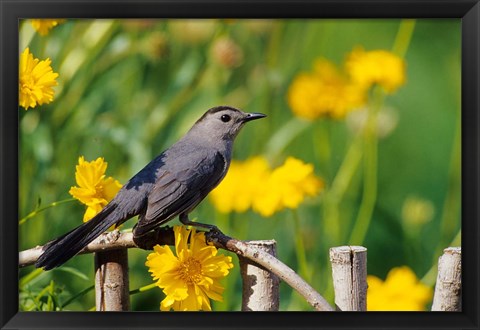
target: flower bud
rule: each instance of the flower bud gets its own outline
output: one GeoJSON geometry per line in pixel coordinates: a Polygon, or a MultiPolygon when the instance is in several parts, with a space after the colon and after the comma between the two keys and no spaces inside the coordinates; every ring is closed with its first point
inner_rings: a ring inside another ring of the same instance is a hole
{"type": "Polygon", "coordinates": [[[431,201],[416,197],[412,196],[408,196],[404,202],[402,209],[402,220],[405,225],[410,226],[420,226],[432,220],[435,212],[434,204],[431,201]]]}
{"type": "Polygon", "coordinates": [[[214,61],[222,66],[226,68],[234,68],[240,66],[243,62],[243,52],[241,48],[232,40],[228,38],[218,38],[213,44],[211,50],[211,55],[214,61]]]}

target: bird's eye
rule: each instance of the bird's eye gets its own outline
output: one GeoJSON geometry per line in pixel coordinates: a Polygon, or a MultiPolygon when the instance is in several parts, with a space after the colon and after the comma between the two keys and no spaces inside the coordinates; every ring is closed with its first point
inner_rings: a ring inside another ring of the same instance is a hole
{"type": "Polygon", "coordinates": [[[231,119],[231,117],[229,115],[225,114],[221,116],[221,120],[226,123],[227,121],[228,123],[231,119]]]}

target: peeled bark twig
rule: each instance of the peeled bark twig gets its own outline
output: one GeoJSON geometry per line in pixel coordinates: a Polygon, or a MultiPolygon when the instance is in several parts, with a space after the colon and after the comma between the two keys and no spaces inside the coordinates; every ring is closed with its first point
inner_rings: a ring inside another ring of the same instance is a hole
{"type": "MultiPolygon", "coordinates": [[[[133,234],[130,232],[126,232],[122,233],[115,229],[114,231],[102,234],[82,250],[78,254],[85,254],[104,251],[114,250],[120,248],[134,248],[138,247],[133,240],[133,234]]],[[[168,227],[158,228],[158,230],[150,232],[142,238],[144,245],[141,249],[151,250],[155,244],[165,245],[174,245],[174,236],[172,228],[168,227]]],[[[22,268],[34,264],[35,262],[43,252],[43,246],[36,246],[36,247],[19,252],[19,267],[22,268]]]]}
{"type": "Polygon", "coordinates": [[[342,246],[330,248],[330,260],[332,267],[332,272],[335,295],[335,303],[338,310],[345,311],[366,311],[366,304],[367,284],[366,280],[367,274],[367,248],[360,246],[342,246]]]}
{"type": "Polygon", "coordinates": [[[444,250],[444,254],[439,258],[438,267],[438,272],[433,302],[432,307],[432,311],[462,311],[462,290],[461,267],[461,247],[450,247],[445,249],[444,250]]]}
{"type": "MultiPolygon", "coordinates": [[[[242,311],[278,311],[279,307],[279,280],[277,276],[256,263],[246,258],[239,256],[240,264],[240,271],[242,279],[242,311]]],[[[246,243],[268,253],[276,258],[276,242],[273,240],[261,240],[259,241],[247,241],[246,243]]]]}

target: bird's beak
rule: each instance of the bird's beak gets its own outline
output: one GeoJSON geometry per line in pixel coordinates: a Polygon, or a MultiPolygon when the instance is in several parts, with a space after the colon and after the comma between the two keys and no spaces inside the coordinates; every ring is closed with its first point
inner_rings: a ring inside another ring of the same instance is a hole
{"type": "Polygon", "coordinates": [[[261,113],[247,113],[247,115],[243,118],[243,122],[247,122],[249,121],[258,119],[266,117],[266,115],[261,113]]]}

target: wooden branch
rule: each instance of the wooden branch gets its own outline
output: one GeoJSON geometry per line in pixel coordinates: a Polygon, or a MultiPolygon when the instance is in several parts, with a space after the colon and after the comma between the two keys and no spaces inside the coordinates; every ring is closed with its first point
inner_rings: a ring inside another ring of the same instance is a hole
{"type": "MultiPolygon", "coordinates": [[[[242,279],[242,311],[279,311],[279,280],[277,276],[256,263],[239,255],[240,267],[240,271],[242,279]]],[[[260,241],[246,241],[246,243],[268,253],[276,258],[276,242],[273,240],[262,240],[260,241]]]]}
{"type": "Polygon", "coordinates": [[[366,311],[367,278],[367,249],[360,246],[342,246],[330,248],[330,260],[332,267],[332,272],[335,295],[335,303],[338,310],[345,311],[366,311]]]}
{"type": "MultiPolygon", "coordinates": [[[[78,254],[85,254],[103,251],[107,251],[122,248],[134,248],[138,247],[133,240],[133,235],[131,232],[121,233],[117,230],[102,234],[96,239],[81,251],[78,254]]],[[[159,228],[155,231],[150,232],[142,238],[144,243],[141,249],[152,250],[155,244],[166,245],[174,245],[174,236],[172,228],[167,226],[159,228]]],[[[34,264],[39,257],[43,252],[43,246],[39,246],[19,252],[19,266],[20,268],[34,264]]]]}
{"type": "Polygon", "coordinates": [[[444,254],[439,258],[438,267],[438,272],[433,302],[432,307],[432,311],[462,311],[462,290],[461,267],[461,247],[450,247],[445,249],[444,250],[444,254]]]}
{"type": "Polygon", "coordinates": [[[308,303],[313,306],[315,310],[322,311],[333,311],[333,309],[324,298],[290,268],[273,256],[268,253],[246,243],[227,236],[218,231],[211,231],[206,233],[207,240],[212,242],[216,247],[228,250],[235,253],[240,256],[250,259],[276,275],[294,289],[307,300],[308,303]]]}
{"type": "Polygon", "coordinates": [[[95,252],[95,285],[96,311],[128,311],[130,308],[129,281],[128,268],[128,252],[126,248],[122,248],[114,250],[95,252]]]}
{"type": "MultiPolygon", "coordinates": [[[[315,310],[324,311],[333,311],[333,309],[324,298],[290,268],[276,258],[267,253],[249,245],[246,243],[229,237],[218,231],[211,231],[206,233],[207,240],[211,242],[218,248],[228,250],[253,261],[272,272],[289,285],[305,298],[309,304],[313,306],[315,310]]],[[[111,233],[103,234],[80,252],[82,254],[121,248],[139,248],[134,242],[132,233],[118,233],[114,235],[115,231],[111,233]]],[[[173,229],[169,227],[162,227],[149,233],[142,237],[143,242],[140,248],[151,250],[155,244],[166,245],[174,245],[174,238],[173,229]]],[[[34,248],[20,252],[19,257],[19,266],[22,267],[30,265],[34,263],[42,253],[43,246],[38,246],[34,248]]]]}

